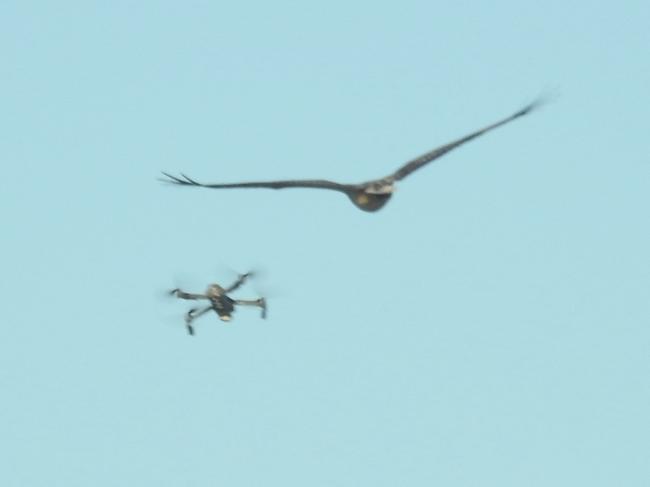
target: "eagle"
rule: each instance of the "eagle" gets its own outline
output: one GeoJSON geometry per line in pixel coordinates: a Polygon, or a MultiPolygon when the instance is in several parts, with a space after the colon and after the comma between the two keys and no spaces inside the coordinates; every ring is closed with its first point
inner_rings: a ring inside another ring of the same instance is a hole
{"type": "Polygon", "coordinates": [[[191,186],[215,189],[250,188],[268,188],[272,189],[301,188],[321,189],[337,191],[344,194],[360,209],[367,212],[375,212],[382,208],[392,196],[395,190],[396,182],[400,181],[414,172],[456,148],[470,141],[510,122],[530,113],[542,104],[543,100],[539,98],[516,112],[504,118],[460,138],[431,150],[407,162],[387,177],[356,184],[345,184],[327,180],[315,179],[248,182],[230,183],[201,183],[182,173],[178,177],[162,171],[165,178],[161,181],[183,186],[191,186]]]}

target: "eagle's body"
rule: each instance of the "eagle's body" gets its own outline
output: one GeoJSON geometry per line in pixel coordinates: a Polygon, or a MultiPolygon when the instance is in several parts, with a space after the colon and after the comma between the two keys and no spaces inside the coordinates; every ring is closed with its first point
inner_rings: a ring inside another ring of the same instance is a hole
{"type": "Polygon", "coordinates": [[[216,189],[249,188],[267,188],[271,189],[300,188],[323,189],[336,191],[346,194],[355,205],[362,210],[370,212],[378,211],[386,204],[393,194],[396,182],[404,178],[425,165],[441,157],[448,152],[490,131],[508,123],[531,112],[541,104],[543,100],[537,100],[511,115],[503,119],[449,143],[434,149],[408,162],[393,173],[383,178],[358,184],[344,184],[326,180],[293,180],[206,184],[198,182],[183,174],[179,177],[163,172],[166,177],[164,181],[185,186],[195,186],[216,189]]]}

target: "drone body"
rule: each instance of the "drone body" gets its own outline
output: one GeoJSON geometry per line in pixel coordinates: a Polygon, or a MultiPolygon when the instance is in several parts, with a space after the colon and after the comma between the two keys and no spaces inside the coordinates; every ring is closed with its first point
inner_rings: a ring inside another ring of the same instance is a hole
{"type": "Polygon", "coordinates": [[[294,180],[207,184],[201,183],[183,174],[176,176],[163,172],[166,177],[163,181],[182,186],[194,186],[215,189],[254,188],[265,188],[274,189],[297,188],[325,189],[344,193],[361,211],[374,212],[382,208],[392,196],[395,189],[395,183],[401,180],[423,166],[441,157],[450,151],[486,133],[510,122],[531,112],[543,103],[543,100],[539,99],[504,119],[503,119],[449,143],[434,149],[408,162],[393,173],[383,178],[357,184],[344,184],[326,180],[294,180]]]}
{"type": "Polygon", "coordinates": [[[230,322],[236,305],[252,306],[261,308],[261,317],[266,319],[266,300],[262,298],[251,300],[247,300],[233,299],[227,295],[241,286],[252,273],[247,273],[239,276],[236,282],[225,289],[216,283],[210,284],[204,294],[188,293],[177,288],[170,291],[169,293],[181,299],[190,300],[207,300],[211,303],[203,309],[193,308],[188,311],[185,317],[185,323],[189,334],[194,336],[194,329],[192,324],[195,319],[210,311],[216,312],[220,319],[225,322],[230,322]]]}

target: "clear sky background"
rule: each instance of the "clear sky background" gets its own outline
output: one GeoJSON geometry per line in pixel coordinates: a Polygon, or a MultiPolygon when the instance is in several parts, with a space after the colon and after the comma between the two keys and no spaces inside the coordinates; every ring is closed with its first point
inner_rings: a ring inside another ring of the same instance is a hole
{"type": "Polygon", "coordinates": [[[601,2],[327,2],[87,1],[7,2],[0,5],[0,184],[2,325],[0,329],[0,486],[426,486],[649,485],[650,479],[650,230],[648,212],[650,205],[650,5],[647,1],[601,2]],[[174,187],[157,182],[159,171],[184,172],[211,183],[280,178],[324,178],[353,183],[382,176],[416,155],[511,113],[549,90],[559,96],[542,109],[457,150],[400,183],[395,197],[378,214],[360,212],[342,195],[324,191],[216,191],[174,187]],[[182,324],[188,303],[162,297],[176,283],[201,292],[208,282],[229,283],[237,270],[262,269],[262,275],[235,297],[269,296],[269,320],[261,321],[257,310],[241,309],[227,326],[210,314],[197,322],[197,336],[188,337],[182,324]]]}

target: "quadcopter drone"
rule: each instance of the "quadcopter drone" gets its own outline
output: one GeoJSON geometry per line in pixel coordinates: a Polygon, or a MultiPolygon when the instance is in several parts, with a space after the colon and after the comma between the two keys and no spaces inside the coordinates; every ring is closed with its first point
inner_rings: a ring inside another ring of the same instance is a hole
{"type": "Polygon", "coordinates": [[[176,288],[168,292],[170,295],[174,295],[180,299],[191,300],[207,300],[211,303],[203,309],[197,308],[192,308],[186,313],[185,320],[185,324],[190,335],[194,335],[194,329],[192,325],[194,320],[210,311],[215,311],[222,321],[227,322],[231,320],[236,305],[249,306],[257,307],[261,309],[261,317],[265,320],[267,312],[266,300],[262,298],[250,300],[234,299],[228,296],[228,293],[234,291],[244,284],[247,279],[253,274],[249,273],[241,274],[233,284],[225,289],[218,284],[214,283],[209,285],[204,294],[199,294],[189,293],[176,288]]]}
{"type": "Polygon", "coordinates": [[[184,174],[176,176],[165,172],[161,173],[166,177],[162,181],[182,186],[190,186],[217,189],[238,188],[268,188],[272,189],[297,188],[323,189],[336,191],[347,195],[354,205],[363,211],[370,212],[378,211],[386,204],[393,194],[396,183],[422,167],[460,146],[514,120],[529,114],[545,102],[544,98],[540,98],[507,117],[484,127],[463,137],[436,148],[406,163],[391,174],[379,179],[356,184],[348,184],[325,180],[290,180],[208,184],[199,182],[184,174]]]}

